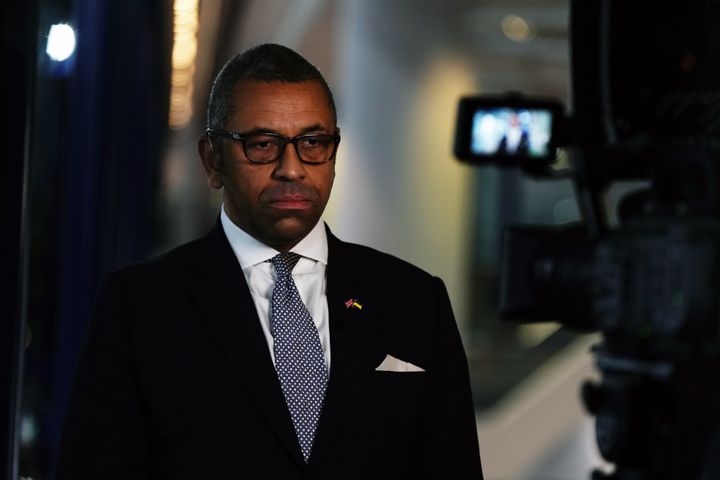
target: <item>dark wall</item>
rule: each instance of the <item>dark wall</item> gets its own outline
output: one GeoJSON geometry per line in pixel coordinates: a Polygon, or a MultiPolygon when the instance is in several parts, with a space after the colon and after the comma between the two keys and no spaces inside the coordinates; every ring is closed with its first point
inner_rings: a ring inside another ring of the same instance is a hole
{"type": "Polygon", "coordinates": [[[93,0],[44,1],[39,4],[38,54],[36,84],[33,106],[32,153],[29,172],[29,208],[27,216],[30,234],[27,316],[34,338],[26,353],[25,382],[23,393],[23,422],[32,427],[22,449],[21,474],[46,478],[50,476],[62,428],[62,422],[75,368],[99,280],[105,272],[147,256],[155,242],[155,199],[167,125],[170,56],[172,35],[172,10],[170,1],[135,0],[100,2],[93,0]],[[72,59],[61,65],[48,60],[42,45],[50,24],[61,21],[71,24],[77,31],[77,49],[72,59]]]}
{"type": "Polygon", "coordinates": [[[0,20],[1,41],[0,46],[0,84],[2,88],[2,127],[1,132],[3,157],[0,161],[0,295],[0,404],[0,479],[11,479],[16,474],[18,458],[16,420],[19,403],[19,387],[21,383],[24,294],[27,237],[24,233],[23,215],[26,195],[27,131],[31,120],[28,108],[28,100],[33,91],[36,25],[36,2],[30,0],[5,4],[0,20]]]}

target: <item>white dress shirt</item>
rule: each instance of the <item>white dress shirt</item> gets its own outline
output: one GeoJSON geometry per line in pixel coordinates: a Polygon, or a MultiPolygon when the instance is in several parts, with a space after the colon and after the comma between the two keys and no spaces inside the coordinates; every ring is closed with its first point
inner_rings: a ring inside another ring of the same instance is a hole
{"type": "MultiPolygon", "coordinates": [[[[291,273],[300,295],[310,314],[318,331],[326,365],[329,369],[330,357],[329,315],[326,294],[326,271],[328,252],[327,235],[321,219],[304,239],[290,250],[302,256],[291,273]]],[[[266,339],[271,357],[274,361],[273,339],[270,321],[270,304],[276,276],[275,267],[268,261],[280,252],[259,241],[234,224],[227,215],[223,206],[221,213],[221,224],[242,269],[256,308],[262,330],[266,339]]]]}

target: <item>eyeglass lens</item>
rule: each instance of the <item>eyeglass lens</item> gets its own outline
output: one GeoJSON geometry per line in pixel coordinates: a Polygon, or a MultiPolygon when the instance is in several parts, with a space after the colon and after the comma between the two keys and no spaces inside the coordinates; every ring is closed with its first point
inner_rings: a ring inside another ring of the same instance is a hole
{"type": "MultiPolygon", "coordinates": [[[[267,163],[277,160],[283,152],[286,146],[290,141],[286,138],[269,135],[258,134],[249,136],[244,140],[245,152],[250,161],[267,163]]],[[[322,163],[328,161],[334,151],[335,145],[335,141],[333,137],[329,135],[309,135],[298,138],[293,142],[297,153],[302,161],[310,163],[322,163]]]]}

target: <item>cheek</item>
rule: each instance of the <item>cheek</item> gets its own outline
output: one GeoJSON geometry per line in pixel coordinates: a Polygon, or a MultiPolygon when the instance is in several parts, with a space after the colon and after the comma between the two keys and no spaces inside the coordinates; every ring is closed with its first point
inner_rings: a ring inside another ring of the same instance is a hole
{"type": "Polygon", "coordinates": [[[255,203],[262,189],[262,183],[258,177],[250,172],[239,170],[228,171],[224,179],[225,188],[229,195],[231,195],[236,203],[248,205],[255,203]]]}
{"type": "Polygon", "coordinates": [[[323,205],[326,204],[329,199],[331,192],[333,181],[333,176],[324,176],[321,182],[316,183],[318,193],[322,199],[323,205]]]}
{"type": "Polygon", "coordinates": [[[333,164],[332,168],[326,171],[320,172],[316,179],[316,184],[318,188],[325,196],[329,196],[334,181],[335,175],[335,170],[333,164]]]}

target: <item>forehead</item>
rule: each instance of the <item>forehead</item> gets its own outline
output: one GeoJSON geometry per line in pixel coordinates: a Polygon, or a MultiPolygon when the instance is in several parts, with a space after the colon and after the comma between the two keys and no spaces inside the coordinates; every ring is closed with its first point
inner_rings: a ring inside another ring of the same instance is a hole
{"type": "Polygon", "coordinates": [[[316,125],[329,130],[334,128],[332,115],[326,94],[321,84],[316,81],[312,81],[296,83],[249,81],[237,83],[233,95],[233,113],[230,118],[228,128],[237,131],[247,131],[253,129],[267,129],[288,135],[295,135],[296,130],[303,129],[316,125]]]}

